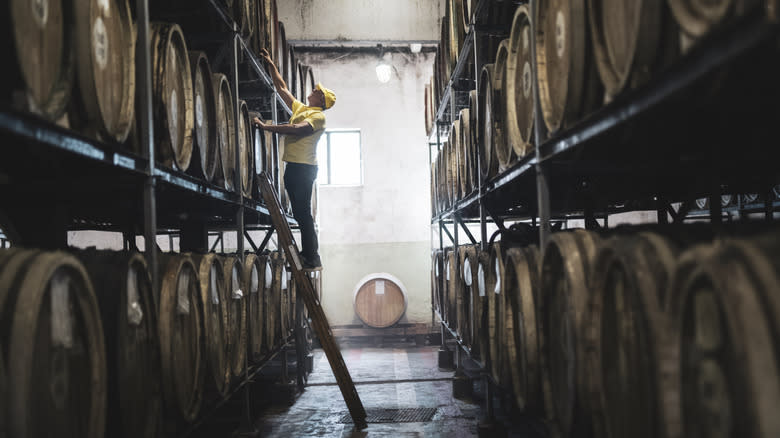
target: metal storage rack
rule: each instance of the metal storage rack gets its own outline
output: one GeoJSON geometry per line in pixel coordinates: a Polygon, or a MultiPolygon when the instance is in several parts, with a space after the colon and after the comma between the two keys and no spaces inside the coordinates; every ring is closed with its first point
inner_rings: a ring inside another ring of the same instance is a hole
{"type": "MultiPolygon", "coordinates": [[[[769,144],[756,142],[762,138],[773,138],[771,119],[778,107],[772,100],[779,90],[771,75],[778,72],[778,62],[760,53],[771,53],[779,29],[776,21],[765,14],[753,14],[710,35],[672,66],[638,89],[625,93],[572,127],[552,135],[547,134],[540,116],[535,118],[536,149],[533,153],[519,159],[506,171],[479,185],[476,191],[432,218],[432,225],[437,225],[457,243],[457,225],[451,234],[445,225],[479,221],[483,231],[481,241],[485,242],[485,224],[490,220],[500,225],[506,219],[539,221],[541,242],[547,241],[550,220],[575,216],[585,218],[588,226],[597,226],[595,219],[626,211],[658,210],[660,220],[683,220],[688,213],[702,215],[702,210],[695,211],[694,199],[704,196],[717,200],[726,186],[735,193],[759,193],[765,202],[729,207],[730,211],[771,213],[777,209],[773,187],[780,181],[774,161],[778,155],[769,144]],[[712,80],[718,80],[719,100],[700,96],[712,80]],[[674,202],[683,203],[678,209],[671,209],[674,202]]],[[[474,21],[438,108],[431,145],[441,146],[440,135],[466,105],[450,96],[466,82],[475,89],[475,79],[462,77],[467,62],[475,62],[477,72],[486,58],[475,49],[474,40],[485,32],[481,25],[489,0],[481,0],[475,9],[474,21]]],[[[710,216],[713,222],[719,222],[723,212],[719,202],[711,202],[710,216]]]]}
{"type": "MultiPolygon", "coordinates": [[[[607,227],[609,214],[636,211],[657,211],[658,223],[681,222],[687,219],[705,219],[716,225],[725,220],[741,219],[748,213],[762,213],[769,221],[780,208],[780,194],[775,188],[780,181],[779,152],[773,145],[760,140],[778,138],[772,117],[780,113],[776,99],[780,92],[777,75],[780,70],[777,41],[780,34],[777,1],[769,1],[766,8],[715,31],[666,70],[641,87],[624,93],[572,127],[551,135],[545,129],[538,97],[538,84],[534,80],[535,120],[535,150],[513,163],[506,171],[485,182],[477,178],[478,188],[446,210],[432,217],[431,226],[438,229],[439,248],[462,245],[465,240],[488,250],[487,223],[492,223],[504,230],[504,220],[527,221],[539,226],[539,238],[542,249],[548,240],[553,223],[583,218],[587,229],[607,227]],[[738,198],[735,206],[722,208],[719,200],[725,187],[738,198]],[[711,208],[703,210],[696,207],[695,199],[707,196],[711,208]],[[745,204],[740,194],[759,193],[758,199],[745,204]],[[466,225],[479,223],[481,235],[475,237],[466,225]]],[[[466,64],[473,62],[477,76],[487,57],[477,49],[483,35],[508,36],[509,29],[496,29],[484,26],[489,0],[480,0],[476,5],[462,51],[437,108],[428,146],[441,150],[443,133],[469,103],[457,98],[465,90],[477,89],[476,78],[465,76],[466,64]]],[[[457,342],[456,354],[462,353],[483,370],[485,364],[470,358],[470,353],[457,332],[442,321],[442,345],[447,337],[457,342]]],[[[491,384],[487,384],[488,416],[492,417],[491,384]]],[[[489,383],[490,373],[482,373],[489,383]]],[[[530,44],[535,59],[535,44],[530,44]]]]}
{"type": "MultiPolygon", "coordinates": [[[[0,232],[2,247],[10,240],[13,244],[51,249],[66,249],[68,230],[96,230],[122,232],[125,237],[125,248],[135,247],[135,235],[144,235],[146,244],[145,253],[151,273],[155,302],[159,296],[156,235],[179,232],[181,251],[209,252],[209,230],[231,230],[237,233],[237,256],[243,259],[245,237],[256,252],[264,249],[273,232],[268,209],[261,201],[243,196],[240,191],[232,192],[175,169],[159,167],[155,161],[151,85],[151,57],[149,44],[138,44],[136,53],[137,83],[136,119],[141,149],[140,155],[122,146],[92,139],[31,114],[0,106],[0,135],[4,139],[0,148],[0,219],[5,227],[0,232]],[[255,245],[247,233],[248,228],[267,231],[262,245],[255,245]]],[[[190,8],[205,8],[220,18],[224,25],[224,32],[207,35],[184,35],[191,46],[217,43],[222,45],[221,54],[230,66],[229,80],[233,96],[250,95],[250,109],[268,115],[275,121],[292,113],[275,89],[272,81],[261,62],[238,31],[238,27],[219,1],[201,0],[190,8]],[[241,68],[254,74],[257,78],[239,83],[241,68]]],[[[231,393],[231,397],[247,386],[265,365],[281,353],[286,371],[287,351],[294,339],[293,333],[254,366],[248,366],[244,377],[231,393]]],[[[149,0],[135,0],[138,41],[148,41],[150,33],[149,0]]],[[[212,415],[228,398],[208,407],[197,422],[177,431],[178,436],[189,436],[208,415],[212,415]]],[[[235,187],[241,187],[240,172],[236,172],[235,187]]],[[[237,121],[240,107],[236,97],[234,112],[237,121]]],[[[294,227],[298,224],[288,215],[287,221],[294,227]]],[[[234,133],[237,143],[239,134],[237,128],[234,133]]],[[[240,158],[236,153],[236,169],[240,158]]]]}

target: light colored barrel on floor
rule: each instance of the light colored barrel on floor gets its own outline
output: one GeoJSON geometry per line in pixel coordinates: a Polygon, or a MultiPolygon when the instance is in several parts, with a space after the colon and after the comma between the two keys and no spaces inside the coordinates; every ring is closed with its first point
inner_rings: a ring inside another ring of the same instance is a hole
{"type": "Polygon", "coordinates": [[[407,293],[403,284],[400,280],[388,273],[376,273],[368,275],[359,281],[353,293],[353,304],[356,315],[367,325],[371,327],[382,328],[391,326],[400,320],[407,308],[407,293]]]}

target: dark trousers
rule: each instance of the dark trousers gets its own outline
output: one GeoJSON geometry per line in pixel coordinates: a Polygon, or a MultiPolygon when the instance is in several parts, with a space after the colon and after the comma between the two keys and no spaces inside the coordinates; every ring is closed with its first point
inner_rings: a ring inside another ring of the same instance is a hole
{"type": "Polygon", "coordinates": [[[314,222],[311,211],[311,203],[313,183],[316,178],[318,170],[318,166],[299,163],[286,163],[284,178],[285,187],[290,199],[294,218],[298,223],[301,231],[302,245],[301,254],[307,258],[311,258],[318,253],[318,241],[314,226],[314,222]]]}

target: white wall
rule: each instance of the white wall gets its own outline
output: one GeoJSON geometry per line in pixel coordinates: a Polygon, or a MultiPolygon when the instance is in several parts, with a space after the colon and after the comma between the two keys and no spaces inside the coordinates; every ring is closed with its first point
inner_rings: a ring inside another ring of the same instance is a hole
{"type": "Polygon", "coordinates": [[[430,173],[428,151],[424,127],[424,85],[430,75],[433,59],[431,54],[391,53],[390,62],[397,70],[388,84],[378,83],[375,71],[377,56],[360,52],[348,53],[301,53],[302,62],[313,66],[316,80],[333,89],[337,96],[337,104],[325,113],[328,128],[357,128],[361,129],[364,184],[360,187],[320,187],[320,250],[325,268],[323,275],[323,306],[332,325],[359,323],[352,307],[352,293],[358,280],[372,272],[387,272],[401,279],[409,294],[409,308],[401,322],[421,323],[430,321],[430,173]]]}
{"type": "Polygon", "coordinates": [[[312,40],[399,40],[413,41],[428,40],[439,40],[440,21],[444,13],[443,1],[438,0],[278,0],[278,17],[284,24],[287,39],[312,40]]]}

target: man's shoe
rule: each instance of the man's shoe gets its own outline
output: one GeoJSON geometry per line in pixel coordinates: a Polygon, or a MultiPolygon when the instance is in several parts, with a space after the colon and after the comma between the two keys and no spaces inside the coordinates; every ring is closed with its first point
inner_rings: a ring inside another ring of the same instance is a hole
{"type": "Polygon", "coordinates": [[[319,255],[316,255],[310,258],[302,255],[303,268],[304,270],[313,271],[318,271],[323,270],[321,260],[319,255]]]}

